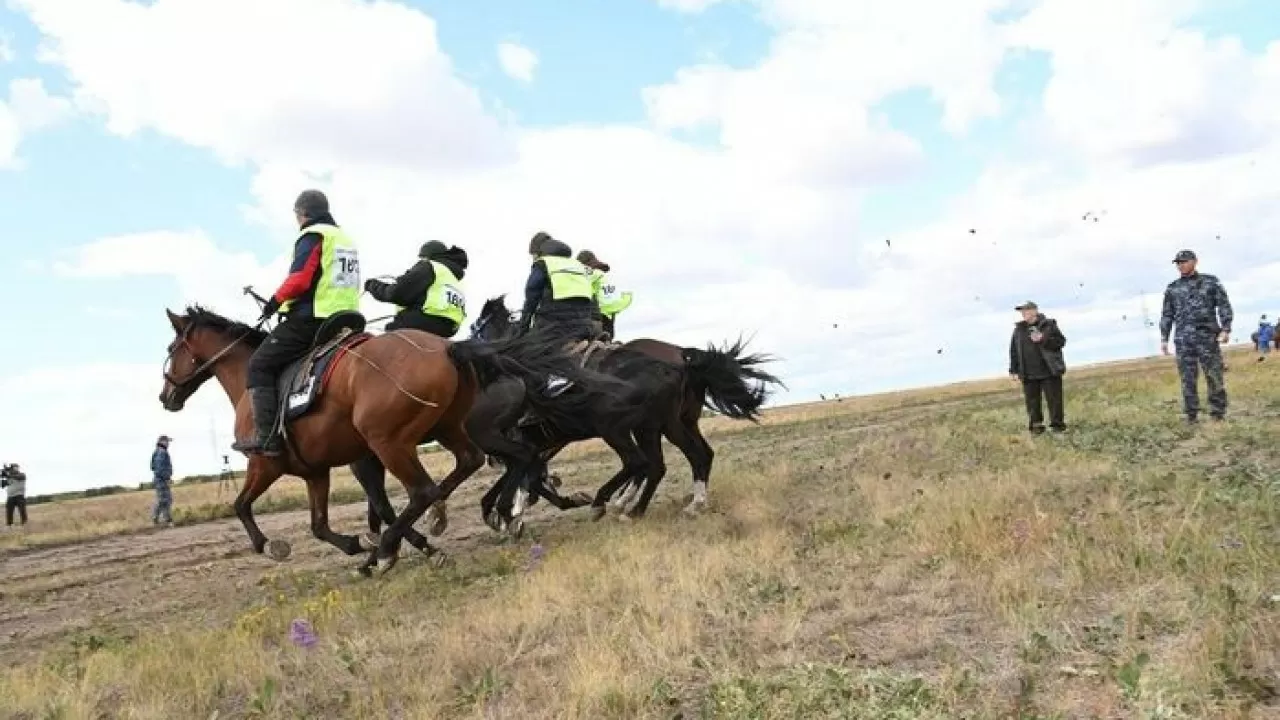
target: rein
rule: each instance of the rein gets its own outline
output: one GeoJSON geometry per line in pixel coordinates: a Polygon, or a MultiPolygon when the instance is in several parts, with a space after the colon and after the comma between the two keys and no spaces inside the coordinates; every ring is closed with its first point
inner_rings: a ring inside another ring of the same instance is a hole
{"type": "MultiPolygon", "coordinates": [[[[177,346],[170,350],[166,357],[162,371],[163,377],[177,389],[183,388],[197,381],[202,382],[212,374],[213,367],[219,362],[247,337],[259,328],[256,326],[247,330],[216,353],[203,362],[189,375],[185,378],[180,380],[173,376],[169,370],[172,366],[173,355],[176,350],[177,346]]],[[[195,351],[189,343],[188,337],[192,330],[192,326],[188,325],[180,339],[180,344],[186,348],[193,358],[197,357],[195,351]]]]}

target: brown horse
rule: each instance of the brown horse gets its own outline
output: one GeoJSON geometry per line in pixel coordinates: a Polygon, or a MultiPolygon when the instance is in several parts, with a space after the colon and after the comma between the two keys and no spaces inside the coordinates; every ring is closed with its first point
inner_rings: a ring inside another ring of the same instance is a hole
{"type": "MultiPolygon", "coordinates": [[[[282,561],[291,550],[283,540],[269,543],[253,519],[251,504],[284,473],[300,476],[307,484],[313,534],[350,555],[371,551],[359,570],[367,575],[375,565],[384,573],[395,564],[401,538],[433,503],[443,500],[484,464],[484,455],[469,436],[464,424],[477,391],[498,380],[512,376],[535,387],[553,373],[590,388],[592,375],[561,353],[559,341],[531,335],[510,342],[448,341],[424,332],[402,329],[376,337],[364,332],[365,320],[358,312],[346,312],[330,318],[318,334],[312,351],[284,371],[279,381],[282,404],[278,429],[285,437],[286,451],[276,458],[252,454],[235,508],[255,551],[282,561]],[[354,462],[371,451],[405,487],[410,502],[381,537],[377,547],[364,547],[359,537],[333,533],[328,524],[329,469],[354,462]],[[438,487],[420,462],[416,446],[428,433],[455,457],[455,465],[438,487]]],[[[267,333],[194,305],[181,316],[165,310],[176,336],[168,347],[160,403],[170,412],[180,412],[186,401],[209,377],[216,377],[235,408],[237,436],[252,432],[251,409],[246,390],[246,368],[251,354],[267,337],[267,333]]],[[[580,393],[568,392],[553,399],[531,392],[533,411],[547,418],[572,418],[580,393]]],[[[432,557],[439,551],[424,542],[423,552],[432,557]]]]}

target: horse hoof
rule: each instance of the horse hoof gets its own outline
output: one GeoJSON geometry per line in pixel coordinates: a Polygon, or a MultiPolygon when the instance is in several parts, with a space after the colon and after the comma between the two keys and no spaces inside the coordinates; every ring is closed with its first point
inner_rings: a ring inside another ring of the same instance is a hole
{"type": "Polygon", "coordinates": [[[593,501],[593,497],[589,494],[583,491],[577,491],[570,496],[572,500],[582,506],[590,505],[593,501]]]}
{"type": "Polygon", "coordinates": [[[443,534],[448,527],[448,519],[444,516],[437,516],[429,527],[427,532],[432,536],[439,536],[443,534]]]}
{"type": "Polygon", "coordinates": [[[377,549],[380,541],[380,534],[376,534],[372,532],[365,532],[359,536],[360,548],[364,551],[372,551],[377,549]]]}
{"type": "Polygon", "coordinates": [[[502,532],[504,528],[501,518],[496,511],[491,511],[484,519],[487,526],[497,532],[502,532]]]}
{"type": "Polygon", "coordinates": [[[591,517],[592,521],[597,521],[603,518],[608,510],[603,506],[592,506],[591,517]]]}
{"type": "Polygon", "coordinates": [[[558,489],[560,486],[561,488],[562,480],[559,475],[555,474],[550,474],[547,478],[552,487],[558,489]]]}
{"type": "Polygon", "coordinates": [[[276,561],[285,561],[291,554],[291,545],[285,540],[276,539],[268,542],[265,549],[268,557],[276,561]]]}
{"type": "Polygon", "coordinates": [[[367,579],[372,577],[372,570],[367,564],[362,564],[352,571],[352,576],[357,579],[367,579]]]}
{"type": "Polygon", "coordinates": [[[389,558],[379,558],[377,562],[377,574],[380,576],[385,576],[395,565],[398,559],[398,555],[394,555],[389,558]]]}
{"type": "Polygon", "coordinates": [[[516,539],[520,539],[525,528],[525,523],[522,517],[517,516],[511,521],[507,527],[507,530],[510,535],[516,539]]]}

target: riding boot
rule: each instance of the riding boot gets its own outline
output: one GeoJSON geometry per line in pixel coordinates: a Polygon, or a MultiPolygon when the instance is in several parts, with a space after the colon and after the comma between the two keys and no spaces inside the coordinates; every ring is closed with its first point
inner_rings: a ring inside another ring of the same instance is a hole
{"type": "Polygon", "coordinates": [[[254,437],[247,443],[235,442],[231,449],[248,454],[260,454],[266,456],[278,456],[280,453],[278,440],[273,432],[278,412],[277,392],[274,386],[249,388],[254,426],[254,437]]]}

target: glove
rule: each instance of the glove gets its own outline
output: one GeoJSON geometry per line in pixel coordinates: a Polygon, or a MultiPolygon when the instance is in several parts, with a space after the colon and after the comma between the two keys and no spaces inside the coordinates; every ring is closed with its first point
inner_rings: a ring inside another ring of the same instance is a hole
{"type": "Polygon", "coordinates": [[[374,293],[374,288],[379,285],[379,281],[372,279],[367,279],[363,285],[363,289],[367,292],[374,293]]]}
{"type": "Polygon", "coordinates": [[[258,322],[262,322],[274,316],[279,310],[281,304],[273,295],[264,306],[258,322]]]}

